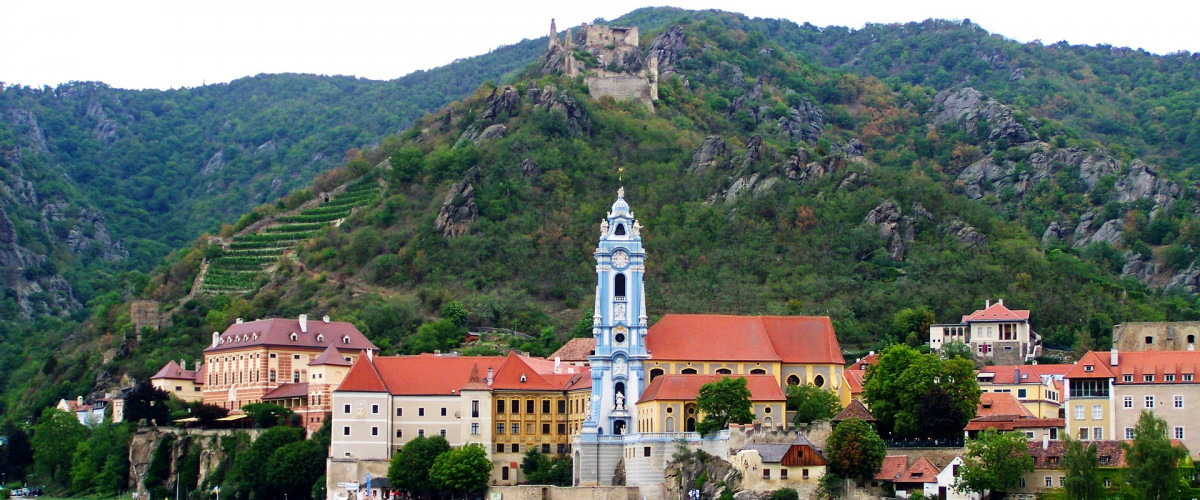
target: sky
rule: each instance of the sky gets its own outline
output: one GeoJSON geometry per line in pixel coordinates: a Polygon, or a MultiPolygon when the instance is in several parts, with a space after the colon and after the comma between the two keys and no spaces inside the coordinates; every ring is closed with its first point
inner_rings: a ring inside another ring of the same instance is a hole
{"type": "MultiPolygon", "coordinates": [[[[551,17],[560,29],[601,18],[611,20],[635,9],[656,4],[625,0],[594,2],[529,0],[506,2],[451,0],[55,0],[0,0],[0,83],[39,86],[74,81],[101,81],[115,87],[137,89],[194,87],[264,73],[288,72],[393,79],[417,70],[442,66],[457,59],[486,53],[498,47],[546,35],[551,17]]],[[[1039,0],[980,1],[976,0],[833,1],[823,0],[677,0],[671,5],[692,9],[719,9],[764,18],[779,18],[822,26],[838,25],[859,28],[865,24],[919,21],[930,18],[968,19],[993,33],[1022,42],[1097,44],[1142,48],[1153,53],[1200,52],[1200,34],[1193,27],[1200,14],[1200,3],[1191,0],[1091,1],[1039,0]]]]}

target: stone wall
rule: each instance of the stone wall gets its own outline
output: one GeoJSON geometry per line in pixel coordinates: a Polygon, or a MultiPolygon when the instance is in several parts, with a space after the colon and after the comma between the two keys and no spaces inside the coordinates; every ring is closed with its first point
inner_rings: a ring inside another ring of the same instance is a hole
{"type": "Polygon", "coordinates": [[[1188,339],[1193,341],[1190,345],[1194,346],[1196,338],[1200,337],[1200,322],[1136,322],[1115,325],[1113,329],[1113,347],[1119,351],[1170,350],[1188,350],[1189,346],[1188,339]]]}
{"type": "Polygon", "coordinates": [[[592,97],[596,99],[606,96],[610,96],[617,100],[635,100],[653,110],[653,98],[650,81],[647,76],[629,75],[613,75],[611,76],[585,76],[585,82],[588,86],[592,97]]]}
{"type": "Polygon", "coordinates": [[[131,302],[131,320],[139,337],[139,339],[142,328],[148,327],[158,331],[161,324],[161,313],[159,309],[159,302],[151,300],[143,300],[131,302]]]}
{"type": "Polygon", "coordinates": [[[634,487],[615,486],[565,487],[525,485],[523,486],[494,486],[490,488],[486,498],[490,500],[636,500],[641,498],[638,488],[634,487]]]}

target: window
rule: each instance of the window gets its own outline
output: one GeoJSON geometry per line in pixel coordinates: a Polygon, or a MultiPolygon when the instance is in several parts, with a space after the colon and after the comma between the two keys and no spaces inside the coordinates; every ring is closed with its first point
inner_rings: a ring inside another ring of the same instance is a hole
{"type": "Polygon", "coordinates": [[[800,381],[799,377],[797,375],[793,374],[787,377],[786,382],[789,385],[799,385],[800,381]]]}
{"type": "Polygon", "coordinates": [[[403,412],[402,408],[398,408],[400,407],[396,408],[396,416],[399,417],[403,416],[403,412]]]}
{"type": "Polygon", "coordinates": [[[1075,405],[1075,412],[1074,418],[1078,420],[1084,419],[1084,405],[1075,405]]]}
{"type": "Polygon", "coordinates": [[[1176,426],[1178,427],[1174,427],[1174,438],[1177,439],[1181,440],[1185,438],[1184,427],[1180,426],[1176,426]]]}
{"type": "MultiPolygon", "coordinates": [[[[690,368],[685,368],[681,370],[680,374],[697,374],[697,370],[694,368],[688,367],[690,368]]],[[[797,384],[793,384],[791,385],[795,385],[797,384]]]]}
{"type": "Polygon", "coordinates": [[[1081,440],[1088,440],[1089,430],[1088,428],[1084,427],[1083,427],[1079,429],[1078,438],[1081,440]]]}
{"type": "Polygon", "coordinates": [[[550,434],[550,428],[551,428],[549,423],[545,423],[543,424],[542,425],[542,434],[550,434]]]}
{"type": "Polygon", "coordinates": [[[534,400],[531,399],[526,401],[526,408],[525,412],[528,414],[533,414],[535,411],[535,404],[534,400]]]}
{"type": "Polygon", "coordinates": [[[1111,457],[1107,456],[1100,456],[1099,459],[1099,464],[1102,465],[1109,465],[1110,461],[1111,461],[1111,457]]]}
{"type": "Polygon", "coordinates": [[[495,447],[495,451],[498,453],[503,453],[505,448],[505,447],[504,443],[497,443],[495,447]]]}
{"type": "Polygon", "coordinates": [[[471,434],[474,435],[478,435],[479,433],[479,423],[472,423],[471,426],[471,434]]]}
{"type": "Polygon", "coordinates": [[[518,423],[512,423],[511,426],[511,434],[520,434],[520,424],[518,423]]]}
{"type": "Polygon", "coordinates": [[[473,400],[471,406],[471,410],[472,418],[479,418],[479,400],[473,400]]]}
{"type": "Polygon", "coordinates": [[[520,413],[520,409],[519,400],[513,400],[511,403],[511,413],[516,414],[520,413]]]}
{"type": "Polygon", "coordinates": [[[402,429],[397,429],[395,433],[395,437],[398,438],[402,438],[403,436],[403,434],[402,429]]]}
{"type": "Polygon", "coordinates": [[[293,383],[299,383],[301,378],[300,373],[300,371],[293,370],[293,383]]]}
{"type": "Polygon", "coordinates": [[[445,438],[446,436],[447,431],[445,429],[441,429],[439,432],[441,437],[445,438]]]}
{"type": "Polygon", "coordinates": [[[1107,398],[1109,395],[1109,381],[1105,379],[1070,379],[1069,383],[1070,391],[1072,398],[1107,398]]]}
{"type": "Polygon", "coordinates": [[[566,412],[566,401],[564,400],[559,400],[558,402],[557,409],[557,413],[560,414],[565,414],[566,412]]]}
{"type": "Polygon", "coordinates": [[[1024,488],[1026,487],[1026,483],[1024,478],[1022,477],[1023,478],[1018,478],[1018,487],[1020,488],[1024,488]]]}
{"type": "Polygon", "coordinates": [[[764,468],[763,471],[763,479],[770,479],[770,469],[768,468],[764,468]]]}
{"type": "Polygon", "coordinates": [[[1105,478],[1104,481],[1104,487],[1106,488],[1110,488],[1111,486],[1111,481],[1109,478],[1105,478]]]}
{"type": "Polygon", "coordinates": [[[1018,389],[1018,398],[1019,398],[1023,399],[1027,397],[1027,390],[1025,389],[1018,389]]]}
{"type": "Polygon", "coordinates": [[[732,371],[728,368],[720,368],[716,370],[717,375],[718,374],[732,374],[732,371]]]}
{"type": "Polygon", "coordinates": [[[1147,374],[1145,375],[1144,376],[1144,382],[1154,382],[1154,378],[1155,379],[1153,374],[1147,374]]]}
{"type": "Polygon", "coordinates": [[[1175,375],[1173,374],[1167,374],[1165,375],[1164,376],[1164,381],[1167,382],[1175,382],[1175,375]]]}
{"type": "Polygon", "coordinates": [[[496,434],[504,434],[505,427],[505,423],[497,423],[496,426],[496,434]]]}
{"type": "Polygon", "coordinates": [[[425,435],[425,430],[423,429],[418,429],[418,437],[424,437],[425,435]]]}
{"type": "Polygon", "coordinates": [[[516,443],[512,443],[511,446],[511,452],[514,453],[519,453],[520,451],[520,445],[516,443]]]}
{"type": "Polygon", "coordinates": [[[377,426],[373,426],[371,429],[371,435],[374,436],[378,436],[378,428],[377,426]]]}
{"type": "Polygon", "coordinates": [[[446,407],[442,407],[440,410],[440,415],[443,416],[447,416],[447,409],[446,407]]]}
{"type": "Polygon", "coordinates": [[[269,373],[269,381],[272,382],[276,382],[276,370],[270,370],[269,373]]]}
{"type": "Polygon", "coordinates": [[[1123,399],[1123,407],[1126,408],[1133,408],[1133,400],[1132,396],[1124,396],[1123,399]]]}
{"type": "Polygon", "coordinates": [[[1103,427],[1093,427],[1093,439],[1098,441],[1104,439],[1103,427]]]}
{"type": "MultiPolygon", "coordinates": [[[[505,481],[509,480],[509,467],[505,466],[506,467],[502,467],[502,480],[506,480],[505,481]]],[[[516,445],[514,445],[515,449],[516,445]]]]}
{"type": "Polygon", "coordinates": [[[343,413],[345,414],[349,414],[351,411],[351,405],[349,404],[345,404],[344,407],[343,413]]]}
{"type": "Polygon", "coordinates": [[[626,296],[626,276],[622,273],[618,273],[615,277],[615,297],[622,298],[626,296]]]}
{"type": "Polygon", "coordinates": [[[1154,396],[1145,396],[1145,408],[1154,408],[1154,396]]]}
{"type": "Polygon", "coordinates": [[[377,404],[373,404],[372,406],[371,413],[374,414],[378,414],[379,412],[379,405],[377,404]]]}
{"type": "Polygon", "coordinates": [[[654,368],[650,370],[650,378],[651,382],[655,378],[664,374],[664,370],[660,368],[654,368]]]}
{"type": "Polygon", "coordinates": [[[1045,486],[1050,487],[1054,486],[1053,485],[1052,477],[1050,476],[1045,476],[1044,478],[1045,484],[1045,486]]]}
{"type": "Polygon", "coordinates": [[[558,424],[557,427],[557,434],[566,434],[566,425],[564,424],[558,424]]]}
{"type": "Polygon", "coordinates": [[[1059,476],[1059,486],[1061,487],[1065,486],[1065,476],[1059,476]]]}
{"type": "Polygon", "coordinates": [[[350,427],[348,426],[344,426],[343,429],[343,435],[346,436],[350,436],[350,427]]]}
{"type": "Polygon", "coordinates": [[[1181,395],[1175,395],[1174,398],[1174,408],[1184,408],[1183,400],[1183,396],[1181,395]]]}
{"type": "Polygon", "coordinates": [[[545,414],[550,414],[551,412],[551,404],[550,400],[543,400],[542,403],[542,413],[545,414]]]}
{"type": "Polygon", "coordinates": [[[1193,374],[1183,374],[1183,381],[1188,382],[1194,381],[1193,380],[1193,374]]]}
{"type": "Polygon", "coordinates": [[[1124,374],[1122,378],[1123,382],[1129,383],[1133,381],[1133,375],[1131,374],[1124,374]]]}
{"type": "Polygon", "coordinates": [[[1129,440],[1134,439],[1134,429],[1132,428],[1126,427],[1124,430],[1125,439],[1129,440]]]}
{"type": "Polygon", "coordinates": [[[1103,406],[1099,405],[1093,405],[1092,412],[1092,420],[1099,420],[1103,418],[1103,406]]]}
{"type": "Polygon", "coordinates": [[[424,409],[425,408],[422,407],[418,408],[418,416],[424,416],[424,409]]]}

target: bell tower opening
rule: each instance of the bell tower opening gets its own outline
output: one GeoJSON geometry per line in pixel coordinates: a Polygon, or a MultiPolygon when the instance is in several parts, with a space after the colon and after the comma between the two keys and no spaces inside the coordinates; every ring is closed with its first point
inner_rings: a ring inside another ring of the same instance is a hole
{"type": "Polygon", "coordinates": [[[627,280],[625,275],[623,273],[615,275],[614,288],[615,288],[614,293],[615,297],[622,298],[626,297],[626,282],[627,280]]]}
{"type": "Polygon", "coordinates": [[[625,224],[617,224],[613,235],[622,236],[626,235],[626,231],[624,225],[625,224]]]}

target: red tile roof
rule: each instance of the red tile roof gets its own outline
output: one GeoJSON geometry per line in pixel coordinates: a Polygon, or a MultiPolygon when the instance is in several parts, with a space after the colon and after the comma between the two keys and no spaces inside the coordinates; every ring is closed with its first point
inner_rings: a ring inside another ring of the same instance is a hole
{"type": "Polygon", "coordinates": [[[1010,393],[982,393],[977,412],[977,417],[1005,416],[1010,416],[1030,418],[1035,416],[1010,393]]]}
{"type": "Polygon", "coordinates": [[[1071,364],[1040,364],[1036,365],[1000,365],[988,366],[978,372],[981,375],[989,373],[993,376],[992,384],[1014,384],[1021,383],[1040,384],[1042,376],[1061,377],[1070,371],[1075,365],[1071,364]],[[1018,372],[1021,376],[1018,383],[1018,372]]]}
{"type": "Polygon", "coordinates": [[[155,375],[151,376],[151,380],[158,379],[183,380],[195,381],[197,373],[193,370],[185,370],[176,361],[171,360],[158,371],[155,375]]]}
{"type": "Polygon", "coordinates": [[[847,369],[850,370],[856,370],[865,371],[868,366],[871,366],[877,363],[879,358],[879,353],[871,352],[866,356],[858,360],[847,369]]]}
{"type": "Polygon", "coordinates": [[[351,366],[350,362],[346,360],[344,356],[340,353],[336,346],[331,344],[326,349],[323,353],[311,362],[310,361],[309,366],[329,365],[336,366],[351,366]]]}
{"type": "MultiPolygon", "coordinates": [[[[1200,351],[1131,351],[1118,353],[1118,366],[1109,368],[1119,377],[1115,380],[1115,384],[1138,384],[1151,383],[1144,380],[1144,375],[1154,375],[1153,383],[1158,384],[1193,384],[1200,383],[1194,376],[1200,367],[1200,351]],[[1132,382],[1124,382],[1122,375],[1133,375],[1132,382]],[[1184,374],[1193,374],[1193,381],[1183,381],[1184,374]],[[1174,382],[1168,382],[1163,375],[1174,375],[1174,382]]],[[[1099,357],[1111,362],[1111,353],[1097,353],[1099,357]]]]}
{"type": "Polygon", "coordinates": [[[588,368],[562,364],[558,373],[554,373],[554,362],[510,353],[508,357],[492,356],[445,356],[426,354],[413,356],[359,357],[337,390],[343,392],[389,392],[393,395],[453,395],[462,390],[479,390],[482,379],[490,372],[493,378],[492,386],[482,385],[488,390],[548,390],[563,391],[590,388],[591,380],[588,368]],[[522,374],[527,379],[524,383],[520,381],[522,374]]]}
{"type": "Polygon", "coordinates": [[[1030,316],[1030,310],[1011,310],[1004,306],[1002,300],[984,309],[977,310],[971,314],[962,317],[962,322],[979,322],[1002,321],[1028,321],[1030,316]]]}
{"type": "Polygon", "coordinates": [[[865,381],[865,370],[856,370],[846,369],[844,372],[846,382],[852,395],[863,393],[863,385],[865,381]]]}
{"type": "Polygon", "coordinates": [[[306,397],[308,393],[308,382],[302,383],[289,383],[281,385],[275,389],[265,394],[261,399],[265,401],[276,399],[287,399],[301,397],[306,397]]]}
{"type": "Polygon", "coordinates": [[[1066,378],[1110,378],[1115,376],[1112,370],[1108,367],[1109,361],[1108,352],[1102,356],[1094,351],[1089,351],[1082,356],[1075,364],[1073,368],[1067,372],[1066,378]]]}
{"type": "Polygon", "coordinates": [[[512,351],[496,374],[491,389],[496,390],[550,391],[575,390],[591,386],[590,373],[587,368],[562,364],[557,374],[554,370],[554,361],[522,356],[512,351]]]}
{"type": "Polygon", "coordinates": [[[207,353],[257,346],[272,346],[321,350],[332,344],[344,352],[356,352],[368,349],[377,350],[376,346],[372,343],[349,322],[306,321],[306,331],[301,330],[299,319],[273,318],[232,324],[219,337],[219,342],[216,346],[210,345],[203,350],[207,353]],[[297,335],[297,340],[290,340],[293,333],[297,335]]]}
{"type": "Polygon", "coordinates": [[[358,357],[343,381],[336,390],[344,392],[388,392],[388,389],[374,363],[368,356],[363,355],[358,357]]]}
{"type": "Polygon", "coordinates": [[[565,362],[588,362],[588,356],[593,354],[595,350],[596,342],[595,338],[575,338],[570,340],[551,355],[549,359],[559,358],[565,362]]]}
{"type": "MultiPolygon", "coordinates": [[[[1028,441],[1028,452],[1034,459],[1035,469],[1060,469],[1062,458],[1066,453],[1066,443],[1062,441],[1050,441],[1045,449],[1041,441],[1028,441]]],[[[1123,449],[1121,445],[1122,441],[1110,440],[1085,442],[1085,446],[1091,444],[1096,445],[1098,453],[1098,460],[1103,467],[1125,467],[1125,462],[1123,449]],[[1107,456],[1107,463],[1104,463],[1107,456]]]]}
{"type": "Polygon", "coordinates": [[[852,400],[850,404],[838,414],[833,417],[832,421],[837,422],[855,418],[868,422],[873,422],[876,420],[870,412],[860,400],[852,400]]]}
{"type": "Polygon", "coordinates": [[[893,482],[904,483],[936,483],[939,470],[928,458],[920,457],[897,478],[893,482]]]}
{"type": "Polygon", "coordinates": [[[886,481],[895,481],[907,467],[908,456],[904,455],[898,456],[885,456],[882,464],[881,471],[875,475],[874,479],[886,481]]]}
{"type": "Polygon", "coordinates": [[[995,415],[997,416],[978,417],[968,422],[963,431],[979,431],[987,429],[993,429],[1005,432],[1020,429],[1055,428],[1065,428],[1065,418],[1022,418],[1006,415],[995,415]]]}
{"type": "Polygon", "coordinates": [[[646,344],[652,358],[660,360],[749,361],[781,361],[785,363],[816,363],[845,364],[829,317],[702,315],[668,314],[648,330],[646,344]]]}
{"type": "Polygon", "coordinates": [[[751,393],[751,400],[756,402],[779,401],[787,401],[776,379],[770,375],[662,375],[655,378],[642,393],[639,401],[664,400],[694,400],[698,396],[700,388],[706,384],[716,382],[728,377],[737,378],[746,378],[747,386],[751,393]]]}

